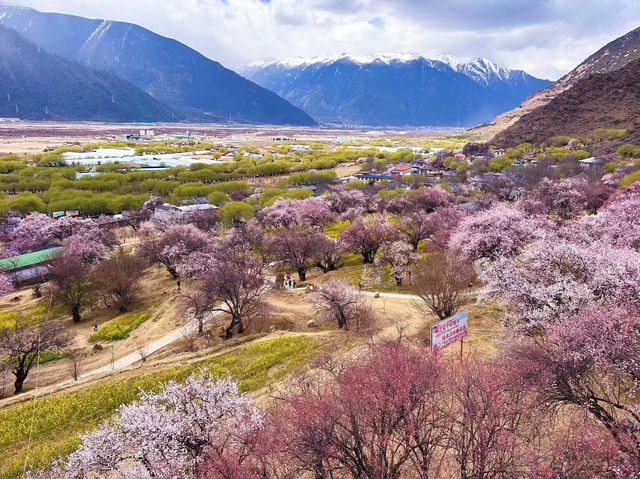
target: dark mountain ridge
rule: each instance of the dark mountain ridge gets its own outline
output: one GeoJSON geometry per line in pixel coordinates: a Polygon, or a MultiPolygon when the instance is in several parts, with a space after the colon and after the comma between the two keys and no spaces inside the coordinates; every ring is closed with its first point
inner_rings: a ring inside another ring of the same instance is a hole
{"type": "Polygon", "coordinates": [[[578,79],[571,88],[561,93],[548,103],[535,109],[523,117],[516,123],[497,135],[491,142],[503,146],[511,146],[521,143],[527,142],[540,144],[555,136],[564,135],[580,137],[588,135],[597,128],[623,128],[628,129],[624,142],[640,142],[640,118],[638,114],[640,107],[640,58],[616,70],[605,73],[598,73],[578,79]]]}
{"type": "Polygon", "coordinates": [[[46,52],[25,39],[13,30],[0,26],[0,116],[34,120],[86,120],[130,122],[135,121],[171,121],[177,119],[170,108],[155,100],[134,85],[111,74],[94,70],[46,52]]]}
{"type": "Polygon", "coordinates": [[[612,41],[591,55],[575,68],[549,87],[536,93],[528,98],[516,108],[500,115],[487,124],[473,130],[477,135],[489,138],[499,133],[512,125],[529,113],[553,101],[557,96],[573,87],[577,82],[594,74],[608,73],[620,69],[630,62],[640,59],[640,27],[612,41]]]}
{"type": "Polygon", "coordinates": [[[233,121],[257,123],[313,125],[315,121],[311,117],[274,93],[257,85],[179,42],[162,36],[134,24],[104,20],[95,20],[69,15],[40,12],[32,9],[0,4],[0,23],[15,30],[34,43],[49,52],[92,68],[106,71],[132,83],[190,120],[207,121],[233,121]]]}

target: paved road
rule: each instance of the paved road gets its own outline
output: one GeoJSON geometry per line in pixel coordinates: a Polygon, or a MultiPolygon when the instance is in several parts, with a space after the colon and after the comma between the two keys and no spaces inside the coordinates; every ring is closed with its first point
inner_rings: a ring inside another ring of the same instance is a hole
{"type": "MultiPolygon", "coordinates": [[[[142,360],[142,354],[146,357],[175,342],[191,334],[195,333],[198,329],[198,320],[191,320],[183,326],[172,331],[162,337],[143,346],[141,352],[137,351],[117,359],[114,362],[99,368],[88,371],[79,376],[84,377],[112,372],[112,371],[126,368],[142,360]]],[[[210,322],[222,313],[217,312],[210,315],[206,322],[210,322]]]]}

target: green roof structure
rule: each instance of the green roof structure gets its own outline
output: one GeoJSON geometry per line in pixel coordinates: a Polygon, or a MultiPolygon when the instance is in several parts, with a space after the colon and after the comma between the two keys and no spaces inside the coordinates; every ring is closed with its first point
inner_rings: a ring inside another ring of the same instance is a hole
{"type": "Polygon", "coordinates": [[[55,247],[4,259],[0,259],[0,271],[9,271],[22,269],[37,265],[51,260],[63,251],[64,247],[55,247]]]}

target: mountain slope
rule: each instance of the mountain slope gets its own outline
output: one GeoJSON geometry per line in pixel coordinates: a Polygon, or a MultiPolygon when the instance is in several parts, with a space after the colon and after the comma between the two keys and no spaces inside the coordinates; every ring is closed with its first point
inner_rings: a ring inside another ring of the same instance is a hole
{"type": "Polygon", "coordinates": [[[308,125],[315,123],[307,114],[271,92],[255,84],[179,42],[156,34],[139,26],[127,23],[88,19],[69,15],[39,12],[32,9],[0,4],[0,23],[17,31],[34,43],[50,52],[93,68],[109,72],[133,83],[155,98],[192,119],[218,121],[230,120],[263,123],[308,125]]]}
{"type": "Polygon", "coordinates": [[[624,140],[634,142],[640,140],[640,118],[637,113],[640,109],[640,58],[618,69],[607,73],[596,73],[577,80],[572,87],[557,95],[554,99],[530,112],[514,124],[496,136],[491,142],[503,146],[512,146],[524,142],[541,143],[554,136],[560,135],[579,136],[587,135],[597,128],[629,128],[624,140]]]}
{"type": "Polygon", "coordinates": [[[156,120],[170,120],[175,118],[170,109],[152,98],[135,86],[108,73],[96,71],[45,52],[32,43],[26,40],[13,30],[0,26],[0,116],[37,120],[147,121],[156,120]]]}
{"type": "Polygon", "coordinates": [[[371,57],[343,55],[305,59],[301,58],[276,62],[250,65],[245,72],[255,82],[274,91],[309,113],[320,122],[377,125],[471,125],[483,122],[516,105],[529,94],[547,86],[549,82],[537,79],[523,72],[504,69],[484,59],[457,59],[450,57],[432,60],[415,55],[378,55],[371,57]]]}
{"type": "Polygon", "coordinates": [[[532,111],[547,104],[560,94],[574,86],[578,81],[591,75],[611,72],[621,68],[628,63],[640,58],[640,27],[614,40],[590,56],[577,67],[549,87],[531,96],[515,109],[498,116],[487,125],[474,129],[475,134],[489,138],[504,130],[532,111]]]}

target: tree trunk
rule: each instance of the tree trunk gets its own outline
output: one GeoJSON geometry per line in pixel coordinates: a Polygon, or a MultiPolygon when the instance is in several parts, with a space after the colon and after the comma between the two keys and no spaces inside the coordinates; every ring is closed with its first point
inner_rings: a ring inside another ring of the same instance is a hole
{"type": "Polygon", "coordinates": [[[305,267],[299,267],[298,266],[297,271],[299,278],[300,281],[305,281],[306,279],[306,271],[307,271],[305,267]]]}
{"type": "Polygon", "coordinates": [[[374,256],[373,252],[369,251],[366,251],[362,253],[364,262],[366,264],[372,264],[373,262],[374,256]]]}
{"type": "Polygon", "coordinates": [[[224,339],[229,339],[233,336],[234,332],[233,330],[237,327],[237,330],[238,334],[242,334],[244,331],[242,320],[239,318],[231,316],[233,317],[229,326],[225,331],[225,334],[224,339]]]}
{"type": "Polygon", "coordinates": [[[229,326],[225,331],[224,339],[230,339],[233,335],[233,324],[229,326]]]}
{"type": "Polygon", "coordinates": [[[345,313],[340,312],[338,318],[338,323],[339,329],[343,329],[348,330],[347,320],[345,315],[343,314],[345,313]]]}
{"type": "Polygon", "coordinates": [[[178,280],[179,276],[177,272],[175,267],[171,266],[167,266],[167,270],[171,275],[173,280],[178,280]]]}
{"type": "Polygon", "coordinates": [[[75,323],[79,323],[81,320],[80,310],[80,306],[78,305],[73,305],[71,309],[72,316],[74,324],[75,323]]]}
{"type": "Polygon", "coordinates": [[[202,318],[198,318],[198,335],[203,335],[204,333],[204,319],[202,318]]]}
{"type": "Polygon", "coordinates": [[[15,395],[16,394],[22,393],[23,385],[27,377],[27,373],[21,370],[19,370],[14,372],[16,378],[14,382],[15,395]]]}

